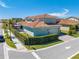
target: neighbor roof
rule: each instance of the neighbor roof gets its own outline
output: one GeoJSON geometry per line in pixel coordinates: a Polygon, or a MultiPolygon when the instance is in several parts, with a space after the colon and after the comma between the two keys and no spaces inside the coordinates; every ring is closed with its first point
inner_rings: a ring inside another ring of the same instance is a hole
{"type": "Polygon", "coordinates": [[[60,20],[59,24],[64,25],[77,25],[79,23],[77,21],[64,19],[65,20],[60,20]]]}
{"type": "Polygon", "coordinates": [[[48,25],[43,22],[39,22],[35,21],[33,22],[25,21],[21,21],[20,24],[24,26],[33,27],[39,27],[46,26],[48,25]]]}

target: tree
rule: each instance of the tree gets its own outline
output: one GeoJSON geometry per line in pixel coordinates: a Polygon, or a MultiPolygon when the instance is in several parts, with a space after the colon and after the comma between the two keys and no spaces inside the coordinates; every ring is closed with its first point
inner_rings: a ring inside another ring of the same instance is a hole
{"type": "Polygon", "coordinates": [[[69,35],[75,34],[76,32],[76,25],[72,25],[71,27],[70,25],[69,35]]]}

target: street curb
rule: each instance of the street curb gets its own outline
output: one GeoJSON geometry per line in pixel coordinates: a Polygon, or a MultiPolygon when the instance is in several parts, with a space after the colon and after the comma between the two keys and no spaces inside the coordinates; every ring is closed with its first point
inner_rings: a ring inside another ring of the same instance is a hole
{"type": "Polygon", "coordinates": [[[77,52],[68,58],[69,59],[70,59],[76,55],[79,54],[79,51],[77,52]]]}
{"type": "Polygon", "coordinates": [[[22,52],[24,52],[28,53],[30,51],[22,50],[18,50],[13,48],[9,46],[5,43],[6,44],[6,48],[10,51],[22,52]]]}

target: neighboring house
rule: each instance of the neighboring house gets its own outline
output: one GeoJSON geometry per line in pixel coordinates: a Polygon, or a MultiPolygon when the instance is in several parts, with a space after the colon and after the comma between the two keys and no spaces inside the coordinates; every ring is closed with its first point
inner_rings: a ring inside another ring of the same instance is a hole
{"type": "Polygon", "coordinates": [[[15,23],[14,22],[13,27],[18,29],[22,26],[18,23],[15,23]]]}
{"type": "MultiPolygon", "coordinates": [[[[69,32],[70,28],[70,26],[75,26],[76,28],[78,26],[78,22],[77,21],[64,19],[65,20],[62,20],[58,23],[61,25],[60,30],[65,32],[69,32]]],[[[75,29],[77,30],[78,28],[75,29]]]]}
{"type": "Polygon", "coordinates": [[[42,15],[30,16],[26,17],[25,19],[28,21],[33,21],[31,22],[36,21],[40,21],[38,22],[42,21],[46,23],[52,24],[56,24],[59,20],[58,17],[49,15],[47,14],[42,14],[42,15]]]}
{"type": "Polygon", "coordinates": [[[79,18],[75,17],[70,17],[66,19],[69,20],[79,21],[79,18]]]}
{"type": "Polygon", "coordinates": [[[14,23],[13,26],[13,27],[19,31],[19,32],[23,32],[23,26],[17,22],[18,23],[14,23]]]}
{"type": "Polygon", "coordinates": [[[24,21],[21,21],[20,23],[23,27],[24,31],[32,36],[41,36],[51,34],[59,34],[60,30],[60,25],[49,25],[44,22],[40,21],[42,22],[33,21],[35,22],[24,21]]]}

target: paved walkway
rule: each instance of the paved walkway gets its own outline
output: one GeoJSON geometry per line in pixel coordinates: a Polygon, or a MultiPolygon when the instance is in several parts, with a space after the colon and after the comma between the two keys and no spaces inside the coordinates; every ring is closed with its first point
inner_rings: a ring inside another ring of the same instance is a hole
{"type": "Polygon", "coordinates": [[[30,53],[24,52],[12,51],[9,50],[9,59],[37,59],[30,53]]]}
{"type": "MultiPolygon", "coordinates": [[[[18,50],[26,50],[27,52],[27,50],[23,45],[15,36],[12,32],[11,35],[12,40],[15,44],[18,50]]],[[[10,31],[8,31],[9,36],[10,35],[10,31]]]]}

